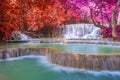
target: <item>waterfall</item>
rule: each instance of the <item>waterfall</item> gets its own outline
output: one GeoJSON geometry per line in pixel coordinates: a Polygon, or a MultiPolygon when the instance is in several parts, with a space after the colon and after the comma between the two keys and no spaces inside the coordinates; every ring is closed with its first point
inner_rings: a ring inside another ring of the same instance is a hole
{"type": "Polygon", "coordinates": [[[14,31],[12,34],[13,40],[24,40],[33,39],[31,37],[24,34],[18,31],[14,31]]]}
{"type": "Polygon", "coordinates": [[[97,28],[93,30],[92,33],[88,34],[87,34],[81,38],[92,38],[90,39],[94,38],[97,39],[95,38],[100,38],[100,28],[97,28]]]}
{"type": "Polygon", "coordinates": [[[103,70],[107,70],[116,71],[118,70],[119,72],[120,68],[120,55],[90,55],[86,54],[88,55],[84,54],[74,54],[64,53],[66,54],[62,53],[51,53],[46,55],[48,56],[46,57],[50,57],[49,58],[50,63],[59,65],[67,67],[71,67],[79,69],[92,70],[98,70],[96,71],[103,70]]]}
{"type": "Polygon", "coordinates": [[[24,40],[33,39],[31,37],[21,33],[20,33],[19,37],[20,35],[20,40],[24,40]]]}
{"type": "Polygon", "coordinates": [[[118,71],[116,70],[120,71],[120,57],[119,53],[117,56],[117,54],[111,55],[112,54],[102,55],[82,54],[75,54],[63,52],[61,52],[57,50],[49,48],[12,48],[8,49],[0,49],[0,60],[3,59],[1,60],[6,60],[8,58],[13,58],[21,56],[31,55],[40,56],[44,56],[48,59],[46,60],[50,62],[48,63],[60,65],[62,66],[75,68],[79,69],[92,70],[105,70],[118,71]]]}
{"type": "MultiPolygon", "coordinates": [[[[81,38],[86,35],[91,34],[93,39],[94,38],[97,36],[99,36],[98,31],[99,33],[100,29],[96,27],[92,24],[69,24],[71,25],[67,25],[65,26],[66,30],[65,28],[66,31],[64,32],[66,32],[64,36],[66,38],[81,38]]],[[[88,38],[87,36],[86,38],[88,38]]]]}
{"type": "Polygon", "coordinates": [[[20,33],[20,40],[28,40],[29,38],[30,37],[24,34],[20,33]]]}
{"type": "Polygon", "coordinates": [[[47,53],[48,49],[49,48],[11,48],[9,49],[1,49],[0,52],[0,59],[4,59],[17,57],[29,55],[45,55],[47,53]]]}

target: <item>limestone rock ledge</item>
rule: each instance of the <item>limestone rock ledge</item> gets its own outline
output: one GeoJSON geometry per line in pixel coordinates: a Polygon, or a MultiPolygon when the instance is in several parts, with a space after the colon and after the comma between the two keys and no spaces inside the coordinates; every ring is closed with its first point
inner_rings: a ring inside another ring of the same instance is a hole
{"type": "Polygon", "coordinates": [[[48,61],[52,64],[55,64],[67,67],[77,68],[78,69],[93,70],[105,70],[116,71],[120,71],[120,55],[118,54],[108,54],[106,55],[102,54],[96,55],[98,54],[76,54],[64,52],[49,48],[8,48],[6,49],[0,49],[0,59],[5,59],[15,57],[30,55],[34,55],[38,56],[43,55],[41,56],[46,56],[48,61]]]}

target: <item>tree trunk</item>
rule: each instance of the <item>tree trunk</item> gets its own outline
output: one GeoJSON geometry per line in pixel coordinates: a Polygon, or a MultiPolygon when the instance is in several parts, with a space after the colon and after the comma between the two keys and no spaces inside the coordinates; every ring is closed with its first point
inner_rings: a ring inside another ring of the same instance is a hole
{"type": "Polygon", "coordinates": [[[112,18],[112,34],[113,38],[117,38],[116,27],[116,18],[115,20],[116,15],[115,17],[116,13],[114,12],[113,11],[112,18]]]}
{"type": "Polygon", "coordinates": [[[120,11],[118,15],[118,20],[117,25],[120,25],[120,11]]]}
{"type": "Polygon", "coordinates": [[[113,39],[116,39],[117,37],[116,29],[117,23],[116,16],[118,9],[120,5],[120,0],[118,0],[118,2],[115,7],[115,8],[112,13],[112,33],[113,39]]]}
{"type": "MultiPolygon", "coordinates": [[[[101,5],[100,9],[101,17],[102,27],[103,25],[103,9],[101,5]]],[[[99,0],[101,1],[100,4],[102,4],[103,0],[99,0]]]]}

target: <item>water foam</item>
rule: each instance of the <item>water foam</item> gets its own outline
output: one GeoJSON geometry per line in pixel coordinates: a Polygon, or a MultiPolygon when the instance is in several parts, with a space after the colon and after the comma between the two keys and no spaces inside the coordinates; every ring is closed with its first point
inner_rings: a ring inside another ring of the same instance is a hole
{"type": "Polygon", "coordinates": [[[48,60],[47,62],[47,58],[44,56],[40,56],[30,55],[28,56],[22,56],[15,58],[16,57],[12,58],[8,58],[4,60],[0,60],[0,61],[4,62],[2,61],[13,61],[27,59],[35,59],[33,58],[37,59],[38,65],[39,63],[41,67],[42,64],[42,66],[47,67],[54,71],[58,72],[61,71],[65,71],[69,73],[69,72],[73,72],[71,73],[75,72],[84,73],[91,74],[96,76],[101,75],[107,75],[120,76],[120,71],[104,71],[106,70],[98,71],[93,71],[81,69],[78,69],[69,67],[65,67],[54,64],[50,64],[48,60]]]}

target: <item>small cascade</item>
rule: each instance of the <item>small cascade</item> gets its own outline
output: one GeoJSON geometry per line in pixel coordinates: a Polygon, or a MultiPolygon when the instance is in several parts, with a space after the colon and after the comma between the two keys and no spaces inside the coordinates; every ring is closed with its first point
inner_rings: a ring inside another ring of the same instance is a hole
{"type": "Polygon", "coordinates": [[[45,55],[47,52],[49,48],[11,48],[9,49],[1,49],[0,52],[0,59],[5,59],[10,58],[23,56],[30,55],[45,55]]]}
{"type": "Polygon", "coordinates": [[[6,58],[10,58],[10,54],[6,54],[6,58]]]}
{"type": "Polygon", "coordinates": [[[24,34],[20,32],[16,31],[12,33],[13,40],[24,40],[33,39],[31,37],[24,34]]]}
{"type": "Polygon", "coordinates": [[[24,34],[20,33],[20,40],[28,40],[30,37],[24,34]]]}
{"type": "Polygon", "coordinates": [[[91,36],[96,35],[94,37],[99,34],[95,32],[100,31],[100,29],[98,30],[99,29],[92,24],[71,24],[69,25],[64,26],[66,27],[65,32],[66,32],[64,36],[66,38],[81,38],[86,35],[89,34],[93,35],[91,36]],[[96,30],[98,31],[95,31],[96,30]]]}
{"type": "Polygon", "coordinates": [[[91,70],[95,70],[100,71],[98,70],[103,70],[118,71],[116,70],[120,71],[120,55],[115,54],[113,55],[109,54],[111,55],[94,55],[90,54],[92,55],[88,54],[73,54],[59,51],[55,49],[51,48],[9,48],[11,49],[7,48],[9,49],[0,49],[0,60],[5,60],[9,58],[13,58],[23,56],[29,55],[40,56],[46,56],[47,59],[49,63],[54,64],[60,65],[62,66],[75,68],[80,69],[91,70]]]}
{"type": "Polygon", "coordinates": [[[48,59],[50,60],[47,60],[51,62],[50,63],[59,65],[67,67],[71,67],[80,69],[91,70],[98,70],[96,71],[103,70],[109,70],[113,71],[120,70],[120,55],[93,55],[77,54],[70,54],[64,53],[66,54],[62,53],[49,53],[51,54],[47,54],[48,59]]]}
{"type": "Polygon", "coordinates": [[[100,28],[97,28],[93,30],[92,33],[88,34],[87,34],[81,38],[85,38],[85,39],[89,38],[93,39],[94,38],[95,39],[100,38],[100,28]]]}

